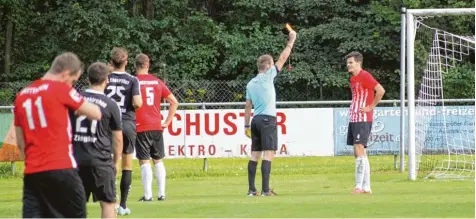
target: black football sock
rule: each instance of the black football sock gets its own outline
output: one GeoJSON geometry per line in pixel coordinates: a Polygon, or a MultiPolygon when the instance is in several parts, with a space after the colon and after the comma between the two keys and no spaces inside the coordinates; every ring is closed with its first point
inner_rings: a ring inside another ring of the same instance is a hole
{"type": "Polygon", "coordinates": [[[125,209],[128,195],[130,189],[132,178],[132,171],[130,170],[123,170],[122,173],[121,181],[120,185],[121,195],[120,206],[125,209]]]}
{"type": "Polygon", "coordinates": [[[262,177],[262,192],[265,193],[269,191],[269,183],[271,168],[271,161],[265,160],[263,160],[262,163],[261,167],[262,177]]]}
{"type": "Polygon", "coordinates": [[[249,186],[249,190],[254,192],[256,191],[255,184],[255,180],[257,165],[258,163],[255,161],[250,160],[248,164],[248,176],[249,186]]]}

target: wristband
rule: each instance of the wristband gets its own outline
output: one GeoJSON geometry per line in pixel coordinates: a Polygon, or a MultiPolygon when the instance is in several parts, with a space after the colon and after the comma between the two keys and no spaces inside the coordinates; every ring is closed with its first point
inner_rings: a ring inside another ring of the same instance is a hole
{"type": "Polygon", "coordinates": [[[250,125],[245,125],[245,128],[250,128],[250,125]]]}

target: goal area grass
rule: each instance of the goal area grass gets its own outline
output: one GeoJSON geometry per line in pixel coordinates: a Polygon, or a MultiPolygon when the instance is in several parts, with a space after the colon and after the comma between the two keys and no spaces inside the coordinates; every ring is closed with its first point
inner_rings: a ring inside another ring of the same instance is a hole
{"type": "MultiPolygon", "coordinates": [[[[277,158],[273,161],[270,184],[279,196],[271,197],[246,197],[248,188],[247,177],[247,158],[208,159],[209,170],[203,171],[203,159],[173,159],[165,160],[167,174],[166,201],[157,202],[157,185],[154,177],[153,186],[154,202],[137,202],[143,195],[138,161],[134,159],[133,181],[127,205],[131,210],[131,215],[117,217],[124,218],[204,218],[208,217],[221,218],[388,218],[475,218],[475,180],[435,181],[420,179],[408,182],[407,172],[402,173],[394,169],[393,156],[370,156],[371,170],[372,194],[351,195],[354,185],[354,158],[350,156],[339,156],[337,157],[303,157],[277,158]]],[[[17,161],[16,166],[17,173],[12,175],[9,162],[0,164],[0,217],[21,217],[22,201],[22,179],[23,163],[17,161]]],[[[90,202],[87,206],[89,218],[101,218],[99,204],[90,202]]],[[[256,186],[260,191],[261,185],[260,162],[256,178],[256,186]]]]}

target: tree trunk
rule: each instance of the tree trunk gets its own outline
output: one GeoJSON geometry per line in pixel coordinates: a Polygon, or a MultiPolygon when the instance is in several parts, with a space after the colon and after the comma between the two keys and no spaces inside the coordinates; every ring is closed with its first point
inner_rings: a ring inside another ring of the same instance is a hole
{"type": "Polygon", "coordinates": [[[6,32],[5,51],[4,70],[4,74],[8,75],[8,74],[12,73],[10,72],[11,60],[12,40],[13,34],[13,26],[12,15],[11,10],[7,10],[7,17],[6,32]]]}
{"type": "Polygon", "coordinates": [[[153,1],[151,0],[147,0],[146,3],[146,18],[150,20],[154,19],[154,8],[153,1]]]}
{"type": "Polygon", "coordinates": [[[319,79],[319,83],[320,95],[320,100],[323,100],[323,86],[322,79],[319,79]]]}
{"type": "Polygon", "coordinates": [[[133,0],[132,13],[133,17],[138,17],[139,13],[139,0],[133,0]]]}

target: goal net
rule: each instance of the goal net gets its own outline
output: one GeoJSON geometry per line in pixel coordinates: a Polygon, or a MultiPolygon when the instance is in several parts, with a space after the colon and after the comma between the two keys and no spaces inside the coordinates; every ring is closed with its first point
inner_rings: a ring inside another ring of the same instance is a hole
{"type": "Polygon", "coordinates": [[[413,135],[409,147],[415,147],[409,150],[410,162],[413,162],[414,174],[418,171],[418,177],[433,179],[474,179],[475,147],[475,44],[474,21],[474,8],[472,12],[450,16],[437,14],[423,14],[414,16],[412,20],[406,22],[413,22],[413,37],[406,40],[412,40],[414,90],[414,107],[408,107],[414,119],[408,123],[412,126],[413,135]],[[470,22],[465,25],[458,23],[450,27],[451,22],[470,22]],[[457,25],[467,27],[464,31],[458,30],[457,25]],[[454,101],[443,101],[449,99],[454,101]]]}

